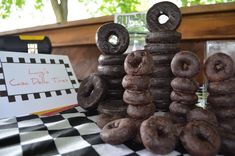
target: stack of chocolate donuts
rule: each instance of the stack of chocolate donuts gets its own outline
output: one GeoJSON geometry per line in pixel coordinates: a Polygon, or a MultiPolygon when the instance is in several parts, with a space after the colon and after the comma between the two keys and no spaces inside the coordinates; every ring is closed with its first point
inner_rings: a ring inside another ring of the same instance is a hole
{"type": "Polygon", "coordinates": [[[158,111],[168,111],[170,103],[171,103],[170,96],[172,90],[170,84],[173,77],[170,66],[171,61],[175,54],[180,51],[179,44],[181,40],[181,33],[177,32],[176,30],[179,25],[181,21],[181,13],[179,8],[174,4],[170,2],[160,2],[152,6],[148,11],[146,16],[147,26],[150,32],[146,35],[146,41],[145,50],[151,53],[153,57],[154,65],[151,81],[151,92],[153,97],[153,101],[158,111]],[[159,19],[162,15],[166,15],[169,18],[167,22],[163,23],[159,23],[159,19]]]}
{"type": "Polygon", "coordinates": [[[121,118],[126,112],[126,107],[122,99],[124,90],[122,86],[122,79],[125,74],[124,68],[123,66],[126,55],[123,54],[128,47],[129,43],[129,36],[128,32],[125,27],[119,24],[113,23],[103,24],[97,31],[96,36],[96,42],[98,49],[103,53],[99,56],[98,63],[98,74],[106,81],[107,85],[106,97],[99,103],[98,110],[101,114],[98,118],[97,124],[102,128],[107,122],[117,118],[121,118]]]}
{"type": "Polygon", "coordinates": [[[234,62],[230,56],[226,54],[222,53],[217,53],[208,57],[205,63],[205,74],[209,82],[208,85],[208,89],[209,95],[207,99],[208,105],[208,109],[211,109],[215,114],[219,122],[220,132],[222,140],[222,145],[221,150],[223,154],[228,155],[235,155],[235,95],[235,80],[233,76],[234,72],[234,62]]]}
{"type": "Polygon", "coordinates": [[[198,89],[198,85],[192,78],[199,73],[200,69],[200,64],[199,59],[194,53],[186,51],[182,51],[178,53],[177,53],[172,60],[171,64],[171,68],[173,73],[176,77],[171,82],[171,86],[173,90],[171,94],[171,99],[173,102],[171,103],[169,108],[172,115],[172,119],[176,122],[178,123],[182,123],[186,122],[186,113],[192,109],[193,109],[198,99],[196,93],[198,89]]]}

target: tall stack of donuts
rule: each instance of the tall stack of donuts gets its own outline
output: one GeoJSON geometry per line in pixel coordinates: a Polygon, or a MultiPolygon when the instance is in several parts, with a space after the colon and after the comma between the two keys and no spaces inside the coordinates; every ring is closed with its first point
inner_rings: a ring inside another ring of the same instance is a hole
{"type": "Polygon", "coordinates": [[[170,84],[171,80],[173,79],[173,75],[171,71],[170,63],[175,54],[180,51],[179,44],[181,40],[181,33],[176,31],[181,21],[181,13],[179,9],[175,4],[168,2],[161,2],[152,6],[148,11],[146,17],[147,27],[150,32],[146,35],[146,41],[145,50],[151,53],[153,57],[154,65],[151,82],[151,92],[153,97],[153,101],[156,107],[157,111],[169,111],[169,106],[171,102],[170,95],[172,90],[170,84]],[[162,15],[166,15],[169,19],[164,23],[160,23],[158,18],[162,15]]]}
{"type": "Polygon", "coordinates": [[[171,64],[171,68],[173,73],[176,77],[171,81],[171,86],[173,90],[171,94],[171,99],[173,102],[171,103],[169,108],[172,115],[172,119],[176,122],[181,123],[185,123],[186,121],[186,115],[190,110],[194,108],[196,103],[198,99],[196,93],[198,89],[198,85],[192,78],[198,74],[200,70],[200,63],[199,59],[194,53],[187,51],[182,51],[178,53],[177,53],[172,60],[171,64]]]}
{"type": "Polygon", "coordinates": [[[209,95],[207,99],[208,105],[208,109],[211,109],[215,114],[219,122],[219,130],[221,137],[222,141],[221,148],[221,152],[226,155],[235,155],[235,80],[233,76],[234,72],[234,62],[232,58],[228,55],[224,53],[216,53],[207,58],[205,65],[204,71],[206,76],[208,80],[208,89],[209,95]]]}
{"type": "Polygon", "coordinates": [[[126,55],[123,54],[129,46],[129,34],[125,27],[119,24],[113,23],[103,24],[97,31],[96,35],[96,43],[98,48],[102,53],[98,59],[98,75],[106,82],[107,86],[106,95],[104,99],[99,103],[98,110],[100,114],[97,121],[98,125],[102,128],[107,122],[125,116],[126,112],[126,106],[122,100],[124,90],[122,86],[122,80],[125,73],[123,65],[126,55]]]}

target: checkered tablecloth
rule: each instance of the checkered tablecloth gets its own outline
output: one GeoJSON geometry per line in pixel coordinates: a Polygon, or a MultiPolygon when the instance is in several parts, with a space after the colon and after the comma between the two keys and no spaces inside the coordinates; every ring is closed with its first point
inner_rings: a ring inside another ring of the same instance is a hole
{"type": "MultiPolygon", "coordinates": [[[[26,156],[41,155],[69,155],[78,156],[82,155],[91,156],[101,155],[106,156],[133,155],[149,156],[154,154],[148,151],[141,145],[136,144],[130,141],[120,145],[112,145],[104,143],[100,138],[100,130],[96,124],[97,112],[87,112],[78,106],[73,108],[51,116],[44,116],[30,115],[19,117],[8,118],[4,119],[0,119],[0,156],[22,155],[26,156]]],[[[173,156],[180,155],[187,155],[183,149],[182,150],[178,149],[178,151],[174,151],[167,155],[173,156]]]]}

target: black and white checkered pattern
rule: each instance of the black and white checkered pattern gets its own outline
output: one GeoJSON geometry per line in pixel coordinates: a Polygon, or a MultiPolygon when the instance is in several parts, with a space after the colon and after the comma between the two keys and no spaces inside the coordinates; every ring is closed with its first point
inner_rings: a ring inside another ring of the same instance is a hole
{"type": "MultiPolygon", "coordinates": [[[[104,143],[100,138],[100,130],[96,124],[97,112],[87,112],[78,106],[49,117],[33,115],[29,115],[20,117],[16,117],[3,119],[0,120],[0,156],[21,155],[27,156],[40,155],[64,155],[68,156],[72,155],[74,156],[85,155],[92,156],[101,155],[105,156],[120,155],[133,155],[150,156],[154,154],[146,150],[142,145],[138,145],[130,141],[120,145],[112,145],[104,143]]],[[[180,155],[187,155],[184,150],[177,150],[179,151],[174,151],[167,155],[173,156],[180,155]]]]}

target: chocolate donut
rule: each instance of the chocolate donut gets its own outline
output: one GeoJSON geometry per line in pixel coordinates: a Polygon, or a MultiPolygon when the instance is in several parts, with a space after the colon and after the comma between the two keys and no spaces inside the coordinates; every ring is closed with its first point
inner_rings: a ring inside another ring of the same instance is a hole
{"type": "Polygon", "coordinates": [[[209,93],[209,96],[207,98],[207,102],[211,104],[212,106],[217,107],[235,107],[235,93],[230,93],[232,94],[216,95],[210,95],[209,93]]]}
{"type": "Polygon", "coordinates": [[[170,101],[170,96],[172,89],[170,88],[159,88],[161,89],[155,88],[150,88],[150,91],[153,98],[153,100],[154,100],[169,99],[170,101]]]}
{"type": "Polygon", "coordinates": [[[176,31],[159,31],[155,32],[147,33],[146,37],[145,39],[146,43],[179,43],[181,39],[181,33],[180,33],[176,31]]]}
{"type": "Polygon", "coordinates": [[[211,124],[212,124],[212,125],[217,127],[218,126],[218,122],[216,117],[214,113],[208,110],[201,108],[196,108],[192,110],[187,113],[187,121],[190,122],[196,120],[202,120],[211,124]]]}
{"type": "Polygon", "coordinates": [[[126,55],[122,54],[124,55],[103,55],[101,54],[98,59],[99,66],[100,65],[123,65],[124,61],[126,57],[126,55]]]}
{"type": "Polygon", "coordinates": [[[140,128],[140,132],[142,140],[143,143],[146,148],[152,152],[156,153],[157,154],[165,154],[169,153],[174,150],[176,143],[177,139],[176,137],[176,133],[174,125],[169,118],[165,117],[157,116],[153,115],[142,123],[140,128]]]}
{"type": "Polygon", "coordinates": [[[214,95],[223,94],[221,95],[235,93],[235,79],[228,79],[230,80],[226,80],[217,82],[212,82],[208,84],[208,91],[211,95],[216,94],[214,95]]]}
{"type": "Polygon", "coordinates": [[[170,67],[166,65],[163,66],[162,64],[161,66],[157,66],[153,67],[153,71],[152,72],[151,77],[158,78],[169,78],[173,77],[173,74],[170,67]]]}
{"type": "Polygon", "coordinates": [[[105,96],[106,90],[106,85],[104,81],[99,76],[95,74],[92,74],[86,78],[81,82],[79,87],[78,90],[77,95],[78,105],[79,103],[81,107],[87,110],[91,110],[96,109],[100,100],[105,96]]]}
{"type": "Polygon", "coordinates": [[[119,78],[125,75],[125,73],[124,69],[122,65],[108,65],[102,66],[104,65],[98,65],[98,69],[97,67],[99,74],[106,76],[117,78],[119,78]]]}
{"type": "Polygon", "coordinates": [[[153,62],[155,66],[162,65],[167,64],[165,65],[170,65],[171,62],[175,54],[160,54],[152,53],[153,61],[153,62]]]}
{"type": "Polygon", "coordinates": [[[178,77],[191,78],[199,73],[200,69],[200,63],[199,59],[196,54],[195,54],[191,52],[186,51],[182,51],[178,53],[177,53],[172,60],[171,65],[171,69],[174,75],[178,77]]]}
{"type": "Polygon", "coordinates": [[[124,77],[122,81],[122,84],[123,88],[128,89],[126,90],[138,91],[147,90],[149,88],[150,84],[150,77],[146,75],[139,76],[128,75],[124,76],[124,77]]]}
{"type": "Polygon", "coordinates": [[[187,78],[183,78],[178,77],[174,78],[171,82],[171,87],[172,87],[174,91],[179,92],[191,94],[194,94],[198,89],[198,84],[193,80],[187,78]]]}
{"type": "Polygon", "coordinates": [[[125,102],[131,105],[144,105],[150,103],[151,103],[152,99],[150,92],[148,90],[146,91],[137,91],[125,90],[123,96],[123,98],[124,102],[125,102]]]}
{"type": "Polygon", "coordinates": [[[114,115],[110,116],[112,115],[103,114],[99,114],[97,117],[96,122],[98,126],[98,127],[102,129],[106,124],[114,120],[115,120],[125,117],[121,115],[114,115]]]}
{"type": "Polygon", "coordinates": [[[221,138],[221,154],[225,155],[226,156],[234,156],[235,154],[235,134],[233,133],[228,133],[227,131],[223,130],[219,130],[219,131],[221,138]]]}
{"type": "Polygon", "coordinates": [[[122,83],[122,78],[114,78],[102,76],[105,80],[107,83],[108,88],[111,90],[118,89],[119,90],[123,90],[122,83]]]}
{"type": "Polygon", "coordinates": [[[147,13],[146,16],[147,27],[150,32],[154,32],[172,30],[176,30],[178,27],[181,21],[181,13],[179,8],[174,4],[170,2],[159,2],[161,3],[157,3],[150,8],[147,13]],[[169,19],[163,24],[160,23],[158,18],[162,15],[166,15],[169,19]]]}
{"type": "Polygon", "coordinates": [[[126,115],[127,105],[121,100],[105,100],[100,102],[98,108],[97,107],[98,112],[104,114],[112,116],[115,115],[124,116],[126,115]]]}
{"type": "Polygon", "coordinates": [[[145,119],[154,114],[155,110],[155,105],[152,103],[149,104],[141,106],[143,105],[136,106],[138,105],[134,106],[136,105],[128,105],[127,109],[127,113],[131,118],[138,119],[145,119]]]}
{"type": "Polygon", "coordinates": [[[98,28],[97,32],[96,33],[96,44],[98,48],[103,54],[110,55],[117,55],[121,54],[125,52],[129,45],[129,34],[125,27],[120,24],[114,23],[107,23],[98,28]],[[116,36],[117,38],[117,43],[110,43],[110,37],[115,36],[116,36]]]}
{"type": "Polygon", "coordinates": [[[170,84],[172,80],[172,78],[160,78],[162,77],[156,78],[152,77],[150,80],[150,86],[153,87],[165,87],[169,88],[172,86],[170,84]]]}
{"type": "Polygon", "coordinates": [[[206,76],[208,80],[213,82],[217,81],[221,81],[226,80],[232,77],[234,72],[234,66],[233,68],[234,63],[231,57],[226,54],[222,53],[216,53],[207,58],[206,63],[205,61],[204,71],[206,76]]]}
{"type": "Polygon", "coordinates": [[[143,75],[150,74],[152,72],[153,62],[151,54],[143,50],[139,50],[128,54],[124,62],[124,68],[127,74],[132,75],[143,75]]]}
{"type": "Polygon", "coordinates": [[[170,112],[174,114],[179,116],[186,117],[186,115],[192,108],[193,110],[193,106],[187,105],[180,103],[179,103],[175,101],[174,101],[170,104],[169,108],[170,112]]]}
{"type": "Polygon", "coordinates": [[[222,108],[214,109],[213,111],[218,119],[225,119],[229,120],[229,118],[235,118],[235,107],[222,107],[224,108],[220,107],[222,108]]]}
{"type": "Polygon", "coordinates": [[[121,118],[123,119],[118,119],[110,122],[105,125],[101,131],[100,134],[101,139],[105,142],[111,144],[115,145],[120,144],[135,137],[136,133],[137,133],[137,129],[135,124],[131,119],[127,118],[121,118]]]}
{"type": "Polygon", "coordinates": [[[174,54],[180,51],[180,44],[178,43],[170,43],[172,44],[168,43],[169,44],[165,43],[157,43],[157,44],[150,43],[146,45],[145,44],[144,49],[147,51],[152,54],[152,53],[163,54],[174,54]]]}
{"type": "Polygon", "coordinates": [[[106,99],[113,100],[122,100],[123,98],[123,96],[124,90],[107,90],[106,93],[106,97],[105,95],[106,99]]]}
{"type": "Polygon", "coordinates": [[[189,104],[189,105],[197,103],[198,99],[198,98],[196,94],[187,94],[179,92],[173,91],[172,90],[170,97],[172,101],[180,102],[181,103],[185,104],[189,104]]]}
{"type": "Polygon", "coordinates": [[[186,125],[181,133],[180,138],[182,144],[189,154],[193,156],[214,156],[219,151],[220,145],[220,138],[219,134],[215,128],[210,124],[204,121],[194,121],[190,122],[186,125]]]}

